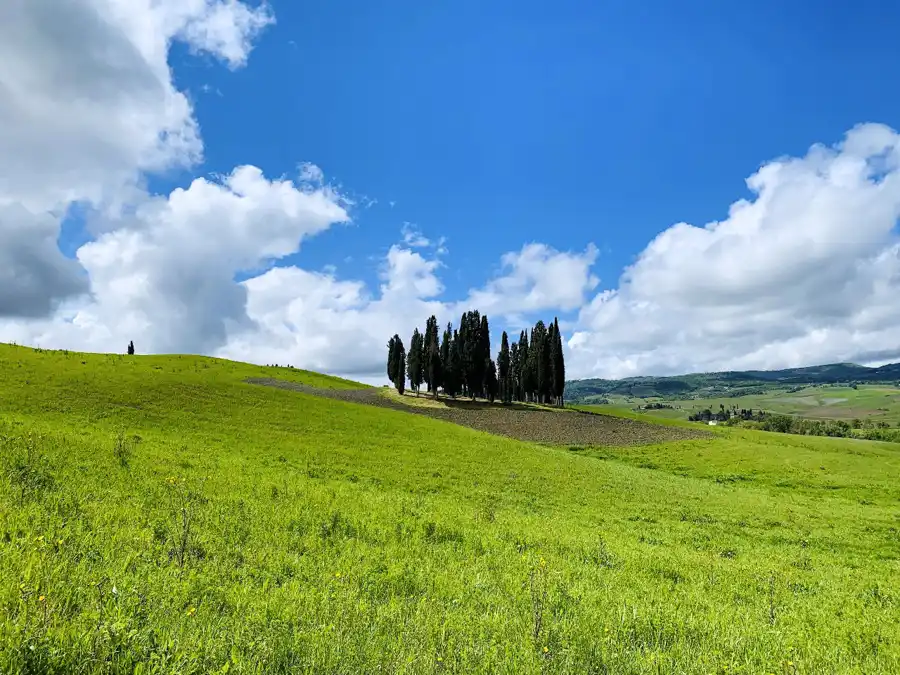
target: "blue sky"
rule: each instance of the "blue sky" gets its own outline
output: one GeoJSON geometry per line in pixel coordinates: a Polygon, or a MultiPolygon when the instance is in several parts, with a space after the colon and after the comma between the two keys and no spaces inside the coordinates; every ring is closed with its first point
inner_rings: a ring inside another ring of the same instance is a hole
{"type": "MultiPolygon", "coordinates": [[[[725,216],[729,203],[746,194],[744,180],[765,160],[804,152],[813,142],[833,142],[858,121],[898,122],[898,92],[883,81],[883,67],[900,57],[896,31],[900,9],[881,2],[827,3],[608,2],[392,3],[343,2],[303,3],[273,1],[277,23],[260,40],[246,69],[233,74],[214,62],[180,55],[172,59],[177,85],[193,94],[206,148],[202,172],[226,172],[241,162],[261,166],[267,175],[292,174],[300,161],[314,162],[352,194],[377,200],[373,207],[353,209],[354,226],[333,229],[304,244],[301,255],[306,267],[335,266],[339,273],[374,281],[378,263],[370,257],[388,250],[404,220],[418,225],[427,237],[447,236],[447,294],[458,296],[482,281],[502,253],[527,241],[542,241],[560,249],[580,249],[594,241],[602,251],[595,267],[604,287],[614,287],[621,271],[658,232],[681,220],[700,225],[725,216]]],[[[185,181],[156,182],[161,189],[185,181]]]]}
{"type": "Polygon", "coordinates": [[[679,2],[310,3],[248,0],[39,0],[12,5],[0,27],[0,91],[5,92],[0,141],[0,341],[94,351],[118,351],[132,339],[141,352],[198,352],[263,363],[277,362],[376,381],[381,376],[384,345],[394,332],[406,337],[432,313],[443,323],[474,307],[490,314],[495,336],[560,316],[570,377],[601,377],[900,360],[900,239],[900,106],[892,72],[899,55],[900,7],[887,3],[679,2]],[[403,241],[406,226],[446,248],[403,241]],[[325,182],[301,180],[304,163],[317,166],[325,182]]]}

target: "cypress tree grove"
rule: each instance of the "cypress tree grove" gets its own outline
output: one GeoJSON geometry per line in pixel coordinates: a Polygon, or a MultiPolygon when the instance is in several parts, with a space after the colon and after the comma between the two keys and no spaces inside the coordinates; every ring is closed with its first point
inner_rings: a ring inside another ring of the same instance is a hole
{"type": "Polygon", "coordinates": [[[499,382],[499,387],[501,399],[504,404],[510,402],[509,391],[509,381],[510,353],[507,333],[504,330],[501,337],[501,347],[497,357],[497,374],[499,382]]]}
{"type": "Polygon", "coordinates": [[[446,395],[488,398],[492,403],[498,396],[504,404],[517,401],[564,406],[565,370],[563,343],[557,316],[548,325],[539,319],[531,330],[521,330],[517,342],[511,342],[506,331],[502,332],[500,349],[495,360],[491,358],[489,318],[476,310],[462,313],[459,329],[455,330],[450,322],[441,333],[434,315],[427,319],[424,335],[416,328],[413,333],[408,355],[398,334],[388,341],[387,375],[399,391],[403,392],[407,379],[418,395],[423,381],[436,399],[441,388],[446,395]]]}

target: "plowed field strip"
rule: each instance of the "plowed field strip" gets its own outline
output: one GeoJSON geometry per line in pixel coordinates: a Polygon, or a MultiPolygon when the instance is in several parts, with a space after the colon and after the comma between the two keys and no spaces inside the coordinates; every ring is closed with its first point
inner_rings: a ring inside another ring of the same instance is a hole
{"type": "Polygon", "coordinates": [[[515,408],[505,408],[501,406],[440,408],[408,406],[381,395],[377,389],[342,390],[317,388],[270,378],[250,378],[248,383],[285,389],[313,395],[418,414],[446,421],[478,430],[524,441],[568,445],[594,446],[598,445],[617,446],[650,444],[707,437],[712,435],[705,431],[658,425],[628,419],[596,414],[515,408]]]}

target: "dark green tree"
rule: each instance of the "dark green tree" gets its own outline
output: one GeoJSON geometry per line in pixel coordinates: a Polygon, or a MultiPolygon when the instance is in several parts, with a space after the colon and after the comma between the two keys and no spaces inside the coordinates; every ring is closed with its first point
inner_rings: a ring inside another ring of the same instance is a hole
{"type": "Polygon", "coordinates": [[[395,369],[396,367],[396,357],[395,348],[396,346],[395,337],[391,337],[387,345],[388,349],[388,356],[386,368],[386,373],[390,382],[394,382],[396,375],[395,369]]]}
{"type": "MultiPolygon", "coordinates": [[[[488,398],[487,375],[489,366],[492,362],[489,324],[487,315],[482,315],[480,324],[478,340],[477,356],[481,364],[478,381],[482,383],[481,389],[483,398],[488,398]]],[[[494,375],[494,380],[496,380],[496,369],[494,375]]]]}
{"type": "Polygon", "coordinates": [[[453,332],[452,324],[448,322],[447,326],[443,334],[441,346],[441,356],[443,376],[443,387],[445,394],[455,398],[457,393],[458,383],[458,370],[455,356],[455,348],[453,342],[453,332]]]}
{"type": "Polygon", "coordinates": [[[393,351],[395,364],[394,369],[394,378],[393,383],[399,394],[403,395],[405,390],[406,376],[406,355],[405,348],[399,336],[395,334],[394,339],[394,347],[393,351]]]}
{"type": "Polygon", "coordinates": [[[501,399],[504,404],[509,403],[511,399],[510,382],[510,352],[507,331],[503,331],[501,337],[501,347],[496,360],[497,375],[499,383],[499,388],[501,399]]]}
{"type": "Polygon", "coordinates": [[[520,400],[519,387],[520,359],[519,350],[519,346],[517,342],[513,342],[510,347],[510,364],[509,368],[510,374],[509,394],[510,400],[520,400]]]}
{"type": "Polygon", "coordinates": [[[411,339],[409,351],[407,355],[407,373],[411,388],[419,395],[420,387],[423,381],[423,360],[422,356],[423,346],[423,338],[416,327],[411,339]]]}
{"type": "Polygon", "coordinates": [[[484,358],[482,353],[483,343],[481,336],[481,316],[478,310],[467,312],[466,319],[466,332],[465,361],[467,393],[473,400],[483,393],[484,375],[484,358]]]}
{"type": "Polygon", "coordinates": [[[527,332],[523,330],[520,334],[519,345],[519,374],[518,374],[520,390],[520,396],[519,400],[524,402],[528,401],[531,393],[531,361],[529,351],[529,345],[527,332]]]}
{"type": "Polygon", "coordinates": [[[127,348],[127,354],[130,355],[134,355],[135,353],[135,349],[133,341],[130,341],[127,348]]]}
{"type": "Polygon", "coordinates": [[[435,317],[431,316],[426,322],[426,326],[423,338],[422,353],[423,375],[423,379],[426,385],[427,392],[432,392],[437,385],[432,382],[432,370],[430,360],[430,350],[432,339],[436,337],[437,327],[435,317]]]}
{"type": "Polygon", "coordinates": [[[435,316],[431,316],[428,320],[426,331],[425,359],[428,385],[435,399],[438,397],[438,390],[442,383],[442,371],[441,350],[438,333],[437,321],[435,316]]]}
{"type": "Polygon", "coordinates": [[[496,365],[493,360],[488,359],[485,376],[485,389],[484,396],[492,403],[494,402],[498,389],[498,382],[496,365]]]}
{"type": "Polygon", "coordinates": [[[565,374],[565,367],[563,345],[558,323],[558,319],[554,318],[553,328],[555,347],[551,353],[551,358],[553,362],[553,369],[554,395],[560,408],[564,406],[565,374]]]}
{"type": "Polygon", "coordinates": [[[454,329],[450,352],[451,366],[453,374],[453,384],[454,396],[460,395],[465,396],[465,390],[463,366],[463,343],[458,330],[454,329]]]}
{"type": "Polygon", "coordinates": [[[457,333],[457,338],[455,342],[456,352],[456,366],[458,377],[458,393],[463,396],[469,396],[470,359],[469,346],[469,312],[464,312],[460,319],[460,323],[457,333]]]}
{"type": "Polygon", "coordinates": [[[547,403],[549,396],[551,380],[549,345],[549,338],[546,326],[542,320],[538,320],[533,329],[531,343],[534,366],[534,388],[537,403],[547,403]]]}

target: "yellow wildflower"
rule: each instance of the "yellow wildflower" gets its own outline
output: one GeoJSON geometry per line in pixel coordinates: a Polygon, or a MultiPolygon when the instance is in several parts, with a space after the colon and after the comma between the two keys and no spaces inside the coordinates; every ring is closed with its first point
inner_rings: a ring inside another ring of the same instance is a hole
{"type": "Polygon", "coordinates": [[[46,599],[44,595],[40,595],[38,601],[39,599],[39,602],[43,603],[45,600],[46,599]]]}
{"type": "Polygon", "coordinates": [[[544,645],[543,650],[544,653],[548,653],[549,651],[548,647],[544,645]]]}
{"type": "Polygon", "coordinates": [[[189,616],[193,616],[195,613],[196,612],[196,608],[194,607],[190,607],[187,612],[188,617],[189,616]]]}

